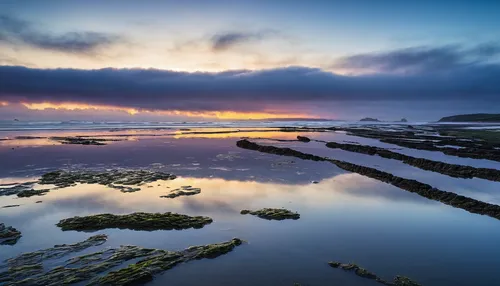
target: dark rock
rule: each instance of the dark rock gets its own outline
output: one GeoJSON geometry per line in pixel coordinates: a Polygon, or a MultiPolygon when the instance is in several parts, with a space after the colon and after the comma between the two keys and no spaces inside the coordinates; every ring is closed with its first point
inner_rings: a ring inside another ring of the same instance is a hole
{"type": "Polygon", "coordinates": [[[247,210],[243,210],[240,212],[242,215],[249,214],[265,219],[270,220],[280,220],[291,219],[296,220],[300,218],[300,214],[291,211],[286,209],[269,208],[266,208],[255,211],[247,210]]]}
{"type": "Polygon", "coordinates": [[[364,122],[379,122],[379,120],[375,118],[365,117],[367,118],[363,118],[359,121],[364,122]]]}
{"type": "Polygon", "coordinates": [[[85,171],[73,171],[69,172],[65,171],[56,171],[44,174],[39,181],[40,184],[52,184],[62,188],[72,186],[77,183],[88,184],[99,184],[119,189],[123,191],[137,191],[136,189],[126,188],[118,185],[137,185],[154,182],[160,180],[172,180],[176,178],[176,176],[168,173],[143,170],[114,170],[105,172],[85,171]]]}
{"type": "Polygon", "coordinates": [[[27,182],[23,183],[20,183],[16,184],[13,186],[12,187],[0,188],[0,196],[5,196],[16,195],[21,192],[27,190],[32,189],[32,188],[36,182],[27,182]]]}
{"type": "Polygon", "coordinates": [[[170,191],[170,193],[166,195],[160,196],[160,198],[175,198],[181,196],[190,196],[202,193],[200,188],[194,188],[190,186],[183,186],[180,188],[178,188],[170,191]]]}
{"type": "Polygon", "coordinates": [[[297,136],[297,140],[303,142],[307,142],[305,143],[312,141],[307,137],[301,136],[297,136]]]}
{"type": "Polygon", "coordinates": [[[153,230],[179,230],[193,228],[201,228],[208,224],[212,223],[212,219],[208,217],[196,216],[193,217],[185,215],[168,212],[164,213],[148,213],[139,212],[125,215],[102,214],[80,217],[75,217],[61,220],[57,225],[64,231],[70,230],[83,231],[93,231],[111,228],[152,231],[153,230]]]}
{"type": "MultiPolygon", "coordinates": [[[[117,248],[111,248],[61,261],[59,265],[45,272],[41,262],[50,259],[59,258],[73,251],[80,251],[84,247],[95,246],[89,242],[95,241],[91,238],[83,242],[68,246],[81,246],[76,249],[60,252],[53,252],[63,246],[56,246],[52,249],[41,250],[36,252],[24,254],[18,257],[6,260],[6,265],[0,265],[0,269],[8,267],[8,270],[0,273],[0,282],[7,282],[7,285],[60,285],[80,283],[87,280],[86,285],[141,285],[151,280],[156,275],[189,261],[206,258],[215,258],[231,251],[237,246],[241,245],[242,241],[237,238],[221,243],[190,247],[180,251],[171,251],[156,249],[151,249],[128,245],[117,248]],[[116,270],[116,268],[128,261],[143,259],[116,270]],[[105,276],[97,276],[104,272],[105,276]],[[51,256],[52,252],[56,254],[51,256]]],[[[100,239],[94,240],[101,243],[100,239]]]]}
{"type": "Polygon", "coordinates": [[[78,252],[90,247],[101,245],[106,242],[108,236],[102,234],[93,236],[84,241],[73,244],[68,244],[56,245],[51,248],[40,250],[34,252],[24,253],[16,257],[8,259],[4,262],[10,267],[21,267],[25,265],[31,265],[38,264],[50,259],[57,259],[74,252],[78,252]]]}
{"type": "Polygon", "coordinates": [[[20,205],[15,204],[13,205],[8,205],[1,207],[4,208],[8,208],[19,207],[20,205]]]}
{"type": "Polygon", "coordinates": [[[484,202],[450,192],[440,190],[429,185],[415,180],[402,178],[373,168],[358,165],[347,162],[318,156],[301,152],[288,148],[282,148],[271,146],[265,146],[254,143],[247,140],[241,140],[236,143],[238,147],[261,152],[285,156],[291,156],[307,160],[331,162],[341,169],[360,174],[395,186],[399,188],[419,195],[426,198],[444,203],[453,207],[460,208],[472,213],[486,215],[500,220],[500,206],[484,202]]]}
{"type": "Polygon", "coordinates": [[[51,190],[49,189],[43,189],[37,190],[33,189],[29,189],[27,190],[23,190],[18,193],[17,194],[18,197],[25,197],[38,196],[42,196],[49,192],[51,190]]]}
{"type": "Polygon", "coordinates": [[[373,280],[384,285],[391,286],[419,286],[421,285],[413,281],[406,277],[396,276],[393,283],[386,281],[379,277],[375,274],[353,263],[343,264],[345,263],[335,262],[332,261],[327,264],[333,268],[342,269],[346,271],[353,272],[358,276],[364,278],[373,280]]]}
{"type": "Polygon", "coordinates": [[[425,170],[436,172],[454,177],[463,178],[475,178],[473,177],[494,181],[500,181],[500,170],[485,168],[477,168],[469,166],[452,164],[421,158],[417,158],[399,153],[388,150],[383,148],[371,146],[351,144],[343,144],[334,142],[330,142],[325,145],[330,148],[336,148],[351,152],[353,152],[370,155],[377,155],[384,158],[398,160],[415,167],[425,170]]]}
{"type": "Polygon", "coordinates": [[[13,245],[17,243],[17,241],[22,237],[21,232],[14,228],[10,226],[6,227],[4,223],[0,223],[0,244],[5,245],[13,245]]]}

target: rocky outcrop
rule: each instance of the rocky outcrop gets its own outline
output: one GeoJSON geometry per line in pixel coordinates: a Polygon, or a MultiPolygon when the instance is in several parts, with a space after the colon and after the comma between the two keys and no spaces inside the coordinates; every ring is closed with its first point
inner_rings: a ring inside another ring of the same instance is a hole
{"type": "Polygon", "coordinates": [[[306,143],[311,141],[311,139],[307,137],[303,136],[297,136],[297,140],[303,142],[305,142],[306,143]]]}
{"type": "Polygon", "coordinates": [[[371,146],[351,144],[346,144],[333,142],[329,142],[325,145],[330,148],[335,148],[347,151],[370,155],[377,155],[384,158],[398,160],[415,167],[425,170],[436,172],[454,177],[463,178],[479,178],[494,181],[500,181],[500,170],[485,168],[476,168],[474,167],[447,163],[421,158],[417,158],[399,153],[388,150],[383,148],[371,146]]]}
{"type": "Polygon", "coordinates": [[[391,286],[421,286],[421,285],[404,276],[396,276],[392,282],[386,281],[379,277],[375,274],[355,264],[351,263],[344,264],[346,263],[334,262],[332,261],[327,264],[333,268],[342,269],[349,272],[352,272],[358,276],[364,278],[373,280],[384,285],[391,286]]]}
{"type": "Polygon", "coordinates": [[[198,194],[202,193],[201,192],[201,188],[195,188],[191,186],[181,186],[181,188],[177,188],[173,190],[171,190],[167,195],[163,195],[159,197],[162,198],[175,198],[181,196],[190,196],[198,194]]]}
{"type": "Polygon", "coordinates": [[[375,118],[365,117],[367,118],[363,118],[359,120],[362,122],[379,122],[379,120],[375,118]]]}
{"type": "Polygon", "coordinates": [[[86,281],[85,285],[141,285],[152,280],[154,275],[159,274],[183,263],[199,259],[214,258],[232,251],[235,247],[242,244],[242,240],[235,238],[226,242],[190,247],[180,251],[173,251],[143,248],[138,246],[128,245],[117,248],[110,248],[76,257],[59,262],[57,266],[45,271],[42,262],[49,259],[59,258],[74,251],[78,251],[90,246],[97,245],[93,242],[103,244],[106,237],[94,236],[85,241],[72,245],[68,245],[63,252],[57,251],[63,246],[56,246],[52,248],[24,254],[15,258],[8,259],[0,268],[7,270],[0,272],[0,282],[4,285],[56,285],[77,284],[86,281]],[[119,269],[117,268],[129,261],[133,263],[119,269]]]}
{"type": "Polygon", "coordinates": [[[17,243],[17,241],[22,237],[21,232],[14,228],[10,226],[5,226],[5,224],[4,223],[0,223],[0,244],[7,245],[13,245],[17,243]]]}
{"type": "Polygon", "coordinates": [[[300,218],[300,214],[291,211],[286,209],[270,208],[265,208],[255,211],[247,210],[243,210],[240,212],[243,216],[244,215],[248,214],[256,216],[263,219],[270,220],[280,220],[291,219],[296,220],[300,218]]]}
{"type": "Polygon", "coordinates": [[[247,140],[241,140],[236,143],[238,147],[261,152],[285,156],[291,156],[307,160],[331,162],[341,169],[363,175],[395,186],[399,188],[419,195],[426,198],[444,203],[453,207],[460,208],[472,213],[486,215],[500,220],[500,206],[484,202],[460,195],[451,192],[443,191],[415,180],[402,178],[373,168],[358,165],[343,161],[327,158],[305,153],[288,148],[283,148],[271,146],[265,146],[254,143],[247,140]]]}
{"type": "Polygon", "coordinates": [[[78,242],[74,244],[68,244],[56,245],[51,248],[40,250],[34,252],[24,253],[16,257],[8,259],[4,262],[10,267],[22,267],[22,266],[38,264],[50,259],[57,259],[72,253],[81,251],[86,249],[90,247],[97,246],[101,245],[107,241],[107,235],[101,234],[90,237],[84,241],[78,242]]]}
{"type": "Polygon", "coordinates": [[[168,173],[143,170],[113,170],[104,172],[88,171],[56,171],[44,174],[39,181],[40,184],[52,184],[62,188],[72,186],[77,183],[88,184],[99,184],[107,186],[109,185],[114,188],[118,187],[115,185],[140,185],[153,182],[160,180],[171,180],[176,178],[176,176],[168,173]]]}
{"type": "Polygon", "coordinates": [[[111,228],[152,231],[153,230],[179,230],[193,228],[201,228],[208,224],[212,223],[212,219],[208,217],[196,216],[192,217],[187,215],[178,214],[169,212],[163,213],[148,213],[139,212],[125,215],[102,214],[80,217],[78,216],[61,220],[57,225],[59,227],[64,231],[72,230],[81,231],[93,231],[111,228]]]}

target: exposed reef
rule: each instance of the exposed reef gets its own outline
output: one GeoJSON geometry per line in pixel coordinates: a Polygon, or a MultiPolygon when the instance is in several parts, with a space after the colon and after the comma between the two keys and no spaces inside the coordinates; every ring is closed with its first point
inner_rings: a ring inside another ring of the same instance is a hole
{"type": "Polygon", "coordinates": [[[21,205],[15,204],[11,205],[7,205],[1,207],[3,208],[9,208],[18,207],[21,205]]]}
{"type": "Polygon", "coordinates": [[[190,196],[198,194],[202,193],[201,192],[201,188],[195,188],[191,186],[182,186],[182,187],[171,190],[167,195],[163,195],[159,197],[162,198],[175,198],[181,196],[190,196]]]}
{"type": "Polygon", "coordinates": [[[176,176],[168,173],[158,172],[143,170],[112,170],[107,172],[85,171],[56,171],[44,174],[39,181],[39,184],[53,184],[60,188],[72,186],[77,183],[88,184],[93,184],[110,185],[115,188],[120,188],[114,185],[140,185],[153,182],[160,180],[171,180],[176,178],[176,176]]]}
{"type": "Polygon", "coordinates": [[[10,267],[20,267],[28,265],[32,265],[41,263],[46,260],[51,259],[55,259],[60,258],[71,253],[81,251],[90,247],[101,245],[107,241],[107,235],[101,234],[99,235],[92,236],[85,240],[74,244],[69,244],[55,245],[54,247],[50,248],[22,254],[16,257],[5,260],[5,263],[10,267]]]}
{"type": "Polygon", "coordinates": [[[21,232],[14,228],[10,226],[5,226],[5,224],[4,223],[0,223],[0,244],[5,245],[13,245],[17,243],[17,241],[22,237],[21,232]]]}
{"type": "Polygon", "coordinates": [[[468,158],[493,160],[494,161],[500,161],[500,132],[479,130],[452,129],[440,126],[418,133],[413,127],[411,131],[389,131],[374,129],[346,128],[335,128],[333,129],[345,131],[350,135],[368,138],[378,139],[382,142],[412,149],[441,152],[447,155],[468,158]],[[429,132],[434,132],[434,134],[429,134],[429,132]]]}
{"type": "Polygon", "coordinates": [[[17,195],[18,193],[32,189],[32,188],[36,182],[26,182],[24,183],[12,184],[13,186],[7,185],[11,187],[4,187],[0,188],[0,196],[4,196],[17,195]]]}
{"type": "Polygon", "coordinates": [[[421,285],[404,276],[396,276],[392,282],[386,281],[379,277],[375,274],[357,265],[352,263],[344,264],[339,262],[335,262],[332,261],[327,264],[333,268],[342,269],[346,271],[353,272],[358,276],[364,278],[373,280],[384,285],[391,286],[421,286],[421,285]]]}
{"type": "Polygon", "coordinates": [[[193,228],[201,228],[208,224],[212,223],[212,219],[208,217],[183,215],[169,212],[163,213],[149,213],[138,212],[125,215],[103,214],[93,215],[81,217],[78,216],[61,220],[57,225],[59,227],[64,231],[72,230],[81,231],[93,231],[111,228],[151,231],[156,230],[170,230],[174,229],[179,230],[193,228]]]}
{"type": "Polygon", "coordinates": [[[247,140],[241,140],[237,142],[237,146],[241,148],[267,153],[285,156],[291,156],[307,160],[331,162],[341,169],[363,175],[395,186],[399,188],[419,195],[426,198],[444,203],[454,207],[463,209],[469,212],[483,215],[487,215],[500,220],[500,206],[484,202],[460,195],[451,192],[443,191],[415,180],[402,178],[373,168],[358,165],[347,162],[318,156],[301,152],[288,148],[283,148],[271,146],[265,146],[254,143],[247,140]]]}
{"type": "Polygon", "coordinates": [[[242,210],[240,213],[243,215],[250,214],[266,220],[280,220],[291,219],[296,220],[300,218],[300,214],[291,211],[286,209],[272,208],[264,208],[256,211],[246,210],[242,210]]]}
{"type": "Polygon", "coordinates": [[[303,136],[297,136],[297,140],[303,142],[305,142],[306,143],[311,141],[310,138],[303,136]]]}
{"type": "Polygon", "coordinates": [[[33,189],[25,189],[27,190],[23,190],[18,193],[17,194],[18,197],[27,197],[38,196],[42,196],[49,192],[51,190],[49,189],[41,189],[37,190],[33,189]]]}
{"type": "Polygon", "coordinates": [[[88,145],[106,145],[106,143],[104,142],[115,141],[120,141],[116,139],[91,138],[82,136],[77,136],[73,137],[69,136],[71,137],[49,137],[49,139],[55,141],[59,142],[63,144],[67,144],[88,145]]]}
{"type": "Polygon", "coordinates": [[[117,271],[113,271],[102,277],[91,281],[90,285],[128,285],[148,282],[153,279],[153,275],[161,273],[170,269],[181,263],[207,258],[212,259],[231,251],[237,246],[242,245],[242,239],[234,238],[228,242],[199,246],[193,246],[179,252],[162,251],[162,253],[148,257],[134,264],[128,266],[117,271]]]}
{"type": "MultiPolygon", "coordinates": [[[[8,285],[55,285],[80,283],[86,281],[86,285],[141,285],[152,280],[154,275],[159,274],[185,262],[206,258],[215,258],[231,251],[237,246],[242,245],[242,240],[234,238],[230,241],[219,243],[192,247],[179,251],[172,251],[144,248],[136,246],[121,246],[117,248],[104,249],[100,251],[71,258],[62,262],[57,266],[45,272],[41,262],[51,258],[58,258],[69,253],[68,251],[57,257],[42,256],[38,253],[52,253],[54,249],[48,249],[22,255],[6,261],[5,265],[0,265],[0,269],[8,269],[0,273],[0,281],[8,285]],[[116,268],[127,262],[140,258],[143,259],[117,270],[116,268]],[[32,257],[37,259],[18,259],[23,256],[32,257]],[[19,263],[25,263],[21,267],[19,263]],[[97,275],[104,274],[104,276],[97,275]]],[[[81,246],[89,240],[76,244],[81,246]]]]}
{"type": "Polygon", "coordinates": [[[114,170],[103,172],[85,170],[83,171],[65,171],[59,170],[44,174],[38,181],[28,182],[8,185],[0,187],[0,196],[5,196],[16,195],[20,197],[43,196],[52,189],[32,189],[36,183],[43,185],[54,185],[58,188],[62,188],[74,186],[78,183],[85,184],[99,184],[107,186],[111,188],[117,189],[124,193],[140,191],[140,187],[132,187],[132,185],[139,186],[161,180],[172,180],[177,177],[172,174],[157,171],[139,170],[114,170]]]}
{"type": "Polygon", "coordinates": [[[500,181],[500,170],[485,168],[478,168],[462,165],[452,164],[421,158],[417,158],[377,147],[363,145],[349,144],[345,144],[333,142],[329,142],[325,145],[330,148],[336,148],[351,152],[353,152],[370,155],[377,155],[384,158],[398,160],[415,167],[425,170],[436,172],[454,177],[465,178],[471,178],[475,177],[493,181],[500,181]]]}

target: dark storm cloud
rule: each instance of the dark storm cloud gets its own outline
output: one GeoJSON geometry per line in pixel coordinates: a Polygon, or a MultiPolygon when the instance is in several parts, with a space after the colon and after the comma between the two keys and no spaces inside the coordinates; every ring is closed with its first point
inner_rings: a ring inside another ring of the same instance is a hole
{"type": "Polygon", "coordinates": [[[261,40],[276,33],[272,31],[260,31],[258,32],[232,32],[220,33],[215,35],[211,38],[211,42],[212,50],[217,51],[222,51],[244,43],[261,40]]]}
{"type": "Polygon", "coordinates": [[[421,47],[402,49],[388,52],[361,54],[346,57],[339,60],[334,63],[333,68],[339,68],[357,70],[372,70],[386,72],[420,72],[452,70],[465,65],[476,64],[483,61],[488,60],[500,54],[500,46],[493,43],[489,43],[466,49],[457,45],[453,46],[435,47],[421,47]]]}
{"type": "Polygon", "coordinates": [[[72,32],[56,35],[37,29],[33,23],[5,15],[0,15],[0,42],[4,42],[12,44],[23,44],[42,49],[65,52],[72,53],[87,53],[95,51],[96,48],[110,45],[124,40],[119,36],[110,34],[86,31],[80,32],[72,32]]]}
{"type": "Polygon", "coordinates": [[[23,101],[34,102],[72,102],[129,107],[157,110],[175,110],[210,111],[221,110],[254,111],[273,104],[293,104],[298,105],[322,101],[375,100],[482,100],[500,101],[500,65],[474,65],[460,68],[445,73],[437,72],[407,75],[386,75],[342,76],[316,69],[301,67],[294,67],[256,71],[230,71],[219,73],[191,73],[149,69],[111,69],[89,70],[61,69],[36,69],[13,66],[0,66],[0,100],[15,102],[23,101]]]}

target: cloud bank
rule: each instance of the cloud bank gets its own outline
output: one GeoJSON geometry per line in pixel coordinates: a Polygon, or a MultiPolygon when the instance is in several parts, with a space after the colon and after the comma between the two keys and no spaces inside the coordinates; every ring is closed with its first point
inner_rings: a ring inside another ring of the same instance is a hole
{"type": "Polygon", "coordinates": [[[409,73],[417,73],[441,71],[455,71],[461,68],[466,68],[471,65],[477,65],[500,55],[500,46],[493,43],[488,43],[469,48],[464,48],[458,45],[451,45],[440,47],[415,47],[386,52],[378,53],[357,54],[339,59],[331,67],[350,70],[364,70],[391,73],[398,73],[402,72],[409,73]]]}
{"type": "Polygon", "coordinates": [[[0,101],[15,102],[73,102],[109,106],[117,106],[151,110],[218,111],[222,110],[243,111],[258,111],[288,104],[298,105],[329,101],[352,101],[367,100],[371,101],[394,100],[400,101],[423,100],[464,100],[500,102],[500,66],[491,64],[460,66],[452,70],[421,73],[407,75],[387,74],[348,76],[335,74],[318,69],[302,67],[293,67],[255,71],[229,71],[217,73],[192,73],[150,69],[109,69],[88,70],[66,69],[38,69],[15,66],[0,66],[0,101]]]}

